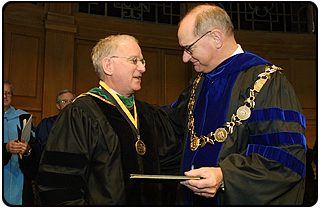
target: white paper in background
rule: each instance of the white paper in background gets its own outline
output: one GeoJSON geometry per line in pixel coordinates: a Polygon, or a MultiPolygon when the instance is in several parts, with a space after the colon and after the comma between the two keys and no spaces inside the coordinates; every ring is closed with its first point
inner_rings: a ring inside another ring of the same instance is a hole
{"type": "Polygon", "coordinates": [[[29,142],[31,133],[32,121],[32,116],[31,114],[28,120],[24,119],[23,122],[23,128],[21,134],[21,139],[23,139],[27,142],[29,142]]]}

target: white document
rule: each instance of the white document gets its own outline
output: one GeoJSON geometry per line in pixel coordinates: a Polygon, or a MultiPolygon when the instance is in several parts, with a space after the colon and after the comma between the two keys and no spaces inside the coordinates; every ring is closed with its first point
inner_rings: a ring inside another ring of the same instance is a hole
{"type": "Polygon", "coordinates": [[[157,179],[174,180],[198,180],[202,178],[198,176],[194,176],[172,175],[153,175],[137,174],[130,174],[130,178],[133,179],[157,179]]]}
{"type": "Polygon", "coordinates": [[[32,116],[31,114],[28,120],[24,119],[23,122],[23,126],[21,134],[21,139],[23,139],[27,142],[29,142],[31,133],[32,121],[32,116]]]}

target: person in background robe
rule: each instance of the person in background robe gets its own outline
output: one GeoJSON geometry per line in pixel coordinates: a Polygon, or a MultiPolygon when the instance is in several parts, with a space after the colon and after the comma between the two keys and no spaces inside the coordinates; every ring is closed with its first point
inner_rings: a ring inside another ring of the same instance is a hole
{"type": "Polygon", "coordinates": [[[184,49],[182,57],[184,63],[191,62],[197,75],[191,83],[174,103],[166,109],[175,127],[177,134],[181,136],[186,135],[186,139],[183,157],[182,173],[188,176],[199,176],[203,179],[182,181],[182,187],[185,191],[183,204],[197,206],[232,205],[238,206],[243,205],[301,205],[303,201],[306,170],[306,153],[307,147],[305,135],[306,120],[292,86],[285,77],[282,69],[255,54],[244,51],[240,45],[235,40],[232,22],[226,11],[216,5],[203,4],[195,7],[184,16],[179,25],[177,34],[180,46],[184,49]]]}
{"type": "MultiPolygon", "coordinates": [[[[47,139],[51,129],[58,116],[58,114],[56,114],[56,115],[45,118],[39,123],[35,131],[36,137],[41,144],[41,150],[43,150],[47,142],[47,139]]],[[[69,104],[72,102],[75,97],[74,93],[70,90],[68,89],[64,89],[60,91],[59,91],[57,95],[56,96],[56,106],[59,112],[69,104]]]]}
{"type": "Polygon", "coordinates": [[[3,174],[3,197],[4,203],[10,206],[34,206],[32,184],[32,180],[34,180],[37,170],[37,166],[39,162],[38,154],[40,150],[40,146],[35,139],[33,130],[31,131],[31,135],[29,141],[21,138],[21,132],[23,125],[23,121],[24,119],[28,120],[31,115],[25,111],[20,109],[17,109],[12,105],[13,89],[12,83],[8,81],[4,81],[3,88],[4,93],[3,106],[4,110],[3,127],[3,148],[2,152],[3,174]]]}
{"type": "Polygon", "coordinates": [[[165,112],[158,108],[135,99],[134,93],[141,88],[142,77],[146,69],[146,62],[143,57],[138,41],[131,35],[111,35],[97,42],[92,51],[92,60],[95,71],[100,81],[98,86],[80,95],[60,113],[52,129],[40,162],[38,180],[41,201],[43,205],[88,205],[105,206],[110,205],[133,206],[145,206],[174,205],[177,182],[130,179],[130,174],[178,174],[182,150],[181,142],[175,138],[174,131],[168,122],[165,112]]]}

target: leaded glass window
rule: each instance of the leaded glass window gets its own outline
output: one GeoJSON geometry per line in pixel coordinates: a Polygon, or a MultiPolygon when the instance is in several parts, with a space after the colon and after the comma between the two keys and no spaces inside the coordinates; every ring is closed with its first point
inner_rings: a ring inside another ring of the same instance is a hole
{"type": "MultiPolygon", "coordinates": [[[[228,13],[232,20],[236,30],[266,31],[275,32],[310,33],[316,33],[317,9],[316,5],[311,2],[276,2],[272,1],[266,2],[232,2],[225,1],[221,2],[216,2],[216,4],[224,8],[228,13]]],[[[143,21],[152,22],[158,24],[168,24],[177,25],[181,17],[185,14],[188,3],[174,2],[164,1],[166,2],[136,2],[132,1],[124,2],[82,2],[78,3],[78,12],[86,13],[94,15],[111,16],[126,19],[131,19],[139,21],[143,21]]]]}

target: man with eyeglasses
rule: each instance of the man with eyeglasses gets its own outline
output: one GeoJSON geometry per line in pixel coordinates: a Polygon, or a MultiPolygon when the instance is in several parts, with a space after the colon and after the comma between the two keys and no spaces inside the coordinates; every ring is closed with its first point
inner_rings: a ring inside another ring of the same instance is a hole
{"type": "Polygon", "coordinates": [[[34,132],[32,129],[29,141],[25,138],[21,138],[21,132],[23,127],[24,121],[29,119],[30,113],[12,106],[13,86],[10,81],[5,81],[3,85],[4,94],[3,99],[3,108],[4,113],[3,122],[3,146],[2,154],[3,176],[3,190],[4,203],[10,206],[34,206],[34,199],[32,185],[32,181],[34,180],[38,167],[40,147],[38,142],[35,139],[34,132]]]}
{"type": "Polygon", "coordinates": [[[42,205],[90,205],[105,206],[109,205],[132,206],[148,206],[173,205],[176,192],[177,182],[169,182],[145,181],[137,179],[130,179],[130,174],[178,174],[182,150],[180,142],[176,140],[173,129],[166,121],[166,116],[162,110],[135,99],[134,93],[141,88],[142,77],[146,69],[146,64],[137,40],[131,35],[111,35],[97,42],[92,51],[92,60],[95,71],[100,81],[98,86],[79,96],[61,112],[49,136],[40,164],[38,180],[42,205]]]}
{"type": "Polygon", "coordinates": [[[273,65],[268,61],[252,53],[245,52],[235,40],[231,19],[223,9],[214,5],[205,4],[197,6],[187,13],[179,24],[178,33],[179,44],[183,47],[183,61],[192,63],[198,75],[193,79],[192,83],[167,110],[178,134],[186,137],[182,168],[183,175],[192,176],[200,176],[201,180],[189,180],[181,182],[185,191],[185,204],[196,206],[231,205],[301,205],[303,200],[305,171],[306,143],[305,134],[306,122],[297,98],[292,87],[285,77],[280,68],[273,65]]]}
{"type": "MultiPolygon", "coordinates": [[[[36,129],[36,136],[39,141],[41,144],[41,150],[43,150],[47,142],[47,139],[51,129],[58,116],[58,114],[42,119],[41,121],[38,125],[36,129]]],[[[62,89],[56,96],[56,106],[59,113],[69,104],[72,103],[72,102],[75,97],[74,93],[71,90],[67,89],[62,89]]]]}

